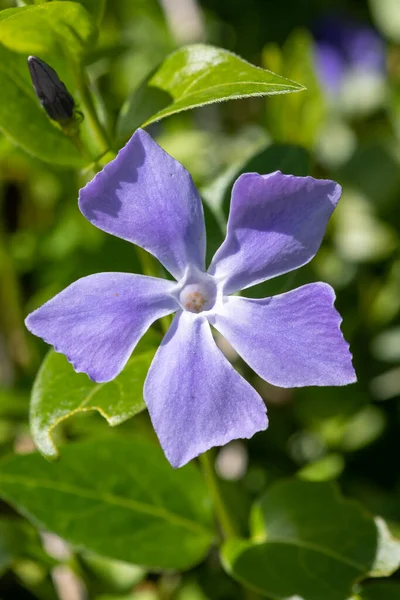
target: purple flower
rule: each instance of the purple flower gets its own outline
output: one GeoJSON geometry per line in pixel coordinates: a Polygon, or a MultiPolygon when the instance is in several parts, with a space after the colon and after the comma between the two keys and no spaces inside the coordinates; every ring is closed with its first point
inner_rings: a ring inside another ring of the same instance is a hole
{"type": "Polygon", "coordinates": [[[277,386],[343,385],[356,381],[349,350],[340,330],[341,319],[333,306],[335,296],[331,287],[323,283],[313,283],[279,296],[258,300],[231,295],[255,284],[295,269],[311,260],[319,248],[328,220],[340,197],[341,187],[333,181],[283,175],[280,171],[267,175],[247,173],[239,177],[233,188],[227,236],[206,271],[205,266],[205,228],[201,200],[188,172],[158,146],[146,132],[138,130],[118,155],[80,191],[79,205],[84,216],[100,229],[141,246],[158,258],[177,281],[172,281],[128,273],[102,273],[81,278],[27,317],[27,328],[65,354],[77,372],[83,372],[96,382],[110,381],[120,373],[137,343],[153,322],[163,316],[176,313],[173,322],[154,358],[144,386],[144,398],[165,454],[174,467],[179,467],[211,447],[222,445],[235,438],[248,438],[267,427],[266,408],[260,396],[227,361],[214,342],[210,324],[220,331],[257,374],[277,386]]]}
{"type": "Polygon", "coordinates": [[[316,40],[316,65],[318,77],[328,93],[335,95],[340,92],[343,80],[348,75],[353,78],[355,74],[382,74],[385,70],[385,56],[384,43],[376,31],[370,26],[354,22],[336,15],[330,15],[320,20],[315,29],[314,35],[316,40]]]}

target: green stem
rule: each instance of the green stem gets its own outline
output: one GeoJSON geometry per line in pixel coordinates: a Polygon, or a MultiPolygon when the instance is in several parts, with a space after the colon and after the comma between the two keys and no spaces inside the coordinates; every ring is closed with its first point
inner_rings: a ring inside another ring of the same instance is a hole
{"type": "Polygon", "coordinates": [[[227,539],[239,536],[223,499],[210,455],[209,451],[200,455],[199,458],[202,468],[204,477],[212,498],[217,518],[221,528],[224,538],[227,539]]]}
{"type": "Polygon", "coordinates": [[[97,145],[99,154],[104,155],[111,151],[109,139],[104,127],[100,121],[96,111],[87,81],[87,77],[83,69],[81,69],[75,73],[76,77],[76,82],[84,113],[87,121],[97,145]]]}

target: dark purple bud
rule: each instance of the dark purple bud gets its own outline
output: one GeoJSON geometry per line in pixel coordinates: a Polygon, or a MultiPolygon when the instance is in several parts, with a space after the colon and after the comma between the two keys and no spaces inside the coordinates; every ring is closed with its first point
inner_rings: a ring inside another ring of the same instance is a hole
{"type": "Polygon", "coordinates": [[[65,86],[60,80],[56,72],[46,63],[37,57],[29,56],[28,61],[28,66],[34,89],[39,101],[50,118],[56,121],[61,122],[72,118],[74,113],[75,103],[73,98],[65,86]]]}

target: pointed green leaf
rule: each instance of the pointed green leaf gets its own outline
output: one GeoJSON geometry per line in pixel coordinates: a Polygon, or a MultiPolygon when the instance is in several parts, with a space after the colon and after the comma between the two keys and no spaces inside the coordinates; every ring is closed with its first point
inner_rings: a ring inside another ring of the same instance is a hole
{"type": "Polygon", "coordinates": [[[373,520],[354,502],[346,500],[339,495],[335,486],[330,483],[308,482],[297,480],[288,480],[272,486],[253,512],[253,541],[228,541],[223,548],[222,555],[226,570],[234,577],[259,593],[278,600],[298,595],[306,600],[342,600],[350,596],[353,583],[370,569],[375,556],[377,531],[373,520]]]}
{"type": "Polygon", "coordinates": [[[141,124],[146,125],[179,112],[208,104],[233,99],[286,93],[304,90],[303,86],[266,70],[257,67],[228,51],[220,48],[201,44],[194,44],[179,49],[168,56],[161,64],[133,94],[123,106],[118,125],[118,134],[123,137],[129,135],[141,124]]]}
{"type": "Polygon", "coordinates": [[[111,558],[153,568],[170,568],[185,569],[201,561],[213,541],[209,497],[201,476],[193,464],[177,470],[172,469],[158,446],[148,441],[137,438],[128,439],[106,438],[100,440],[68,445],[63,451],[61,460],[57,463],[46,462],[39,454],[14,456],[0,463],[0,496],[22,513],[37,526],[55,533],[79,548],[89,550],[111,558]]]}
{"type": "Polygon", "coordinates": [[[93,41],[96,34],[96,28],[93,20],[83,6],[75,2],[54,1],[54,2],[17,8],[6,9],[0,13],[0,43],[14,51],[27,54],[33,54],[40,57],[66,55],[76,60],[80,59],[86,46],[93,41]]]}
{"type": "Polygon", "coordinates": [[[52,438],[52,431],[58,424],[76,413],[96,410],[113,426],[119,425],[143,410],[145,406],[142,394],[145,379],[157,346],[160,340],[156,334],[150,331],[135,350],[122,373],[111,382],[99,384],[92,381],[84,374],[76,373],[64,355],[51,351],[47,355],[39,371],[33,387],[30,414],[31,431],[35,442],[41,453],[48,458],[57,458],[58,452],[52,438]]]}

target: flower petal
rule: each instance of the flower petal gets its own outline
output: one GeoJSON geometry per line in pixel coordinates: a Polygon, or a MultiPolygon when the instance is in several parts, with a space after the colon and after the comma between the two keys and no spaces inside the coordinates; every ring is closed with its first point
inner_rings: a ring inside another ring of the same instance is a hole
{"type": "Polygon", "coordinates": [[[26,326],[34,334],[42,338],[59,352],[65,354],[77,372],[84,372],[95,382],[104,382],[112,380],[121,372],[137,343],[155,320],[177,310],[178,306],[176,302],[168,293],[177,285],[166,280],[138,275],[122,273],[101,273],[79,279],[27,317],[26,326]]]}
{"type": "Polygon", "coordinates": [[[324,283],[313,283],[284,294],[260,300],[235,297],[225,298],[224,310],[216,315],[214,325],[231,344],[240,355],[260,377],[277,386],[286,387],[344,385],[357,381],[351,360],[351,354],[340,330],[341,317],[334,307],[335,294],[332,288],[324,283]]]}
{"type": "Polygon", "coordinates": [[[160,148],[144,130],[137,130],[115,159],[106,166],[79,193],[79,207],[85,217],[93,224],[106,232],[137,244],[156,256],[169,272],[178,279],[182,276],[188,264],[192,264],[204,271],[205,249],[205,227],[201,201],[190,175],[183,166],[160,148]]]}
{"type": "Polygon", "coordinates": [[[226,239],[216,253],[209,268],[209,273],[224,281],[224,293],[229,294],[295,269],[309,262],[317,252],[322,240],[328,220],[341,195],[341,187],[334,181],[284,175],[278,171],[268,175],[261,175],[254,173],[246,173],[239,177],[233,187],[230,212],[226,239]]]}
{"type": "Polygon", "coordinates": [[[209,324],[204,317],[184,312],[177,314],[151,365],[144,388],[144,396],[153,424],[165,453],[172,466],[179,467],[211,447],[223,445],[235,438],[248,438],[258,431],[266,429],[268,423],[264,403],[255,390],[233,368],[218,349],[213,339],[209,324]]]}

